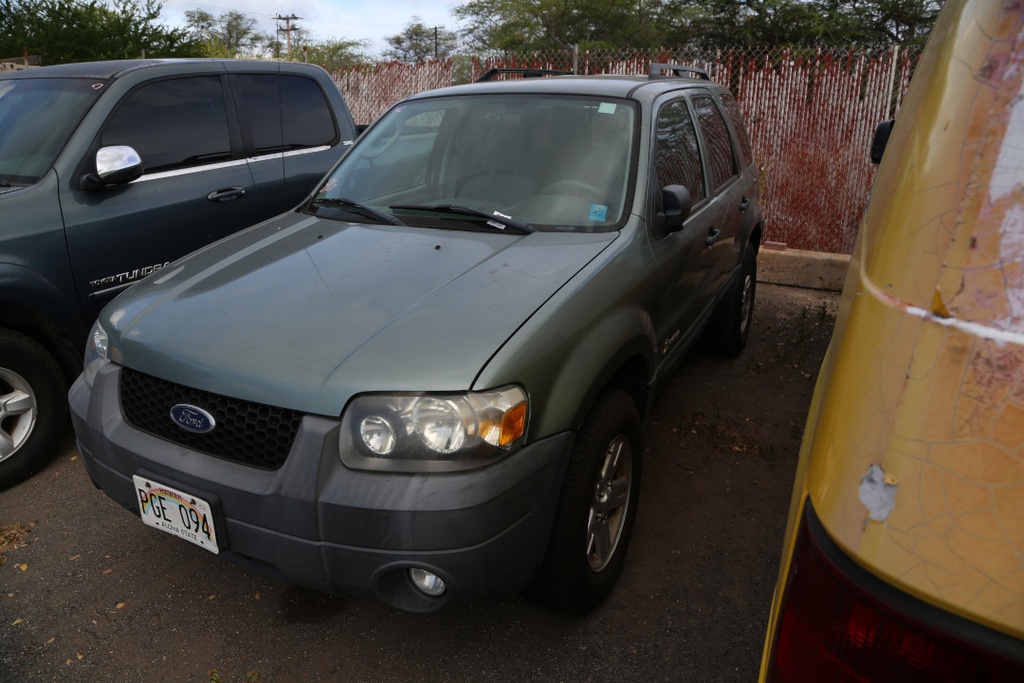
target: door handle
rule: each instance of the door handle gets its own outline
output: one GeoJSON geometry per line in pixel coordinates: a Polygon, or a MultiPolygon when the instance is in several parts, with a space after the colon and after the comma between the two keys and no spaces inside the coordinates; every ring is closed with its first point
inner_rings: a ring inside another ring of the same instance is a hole
{"type": "Polygon", "coordinates": [[[717,241],[721,235],[721,230],[713,227],[709,229],[708,234],[705,240],[705,245],[710,246],[712,245],[717,241]]]}
{"type": "Polygon", "coordinates": [[[242,187],[230,187],[216,190],[208,194],[206,199],[216,202],[226,202],[242,198],[245,194],[245,189],[242,187]]]}
{"type": "Polygon", "coordinates": [[[750,204],[750,199],[744,196],[739,205],[739,209],[742,213],[746,211],[750,204]]]}

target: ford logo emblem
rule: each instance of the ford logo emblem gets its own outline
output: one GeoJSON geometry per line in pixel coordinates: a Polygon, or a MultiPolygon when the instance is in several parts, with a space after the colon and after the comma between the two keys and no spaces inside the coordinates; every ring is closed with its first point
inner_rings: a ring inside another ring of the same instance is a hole
{"type": "Polygon", "coordinates": [[[195,433],[205,433],[209,432],[214,428],[216,424],[215,420],[211,414],[204,410],[195,406],[187,404],[175,404],[170,411],[170,416],[173,422],[184,430],[195,433]]]}

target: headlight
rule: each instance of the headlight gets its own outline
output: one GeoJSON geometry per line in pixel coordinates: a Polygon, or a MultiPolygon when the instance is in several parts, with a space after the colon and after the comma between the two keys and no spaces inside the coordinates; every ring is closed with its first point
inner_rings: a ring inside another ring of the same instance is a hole
{"type": "Polygon", "coordinates": [[[352,400],[343,416],[339,439],[341,459],[346,466],[356,469],[417,472],[431,471],[438,472],[463,470],[481,466],[502,458],[520,446],[525,433],[529,399],[522,387],[512,386],[490,391],[445,395],[363,395],[352,400]]]}
{"type": "Polygon", "coordinates": [[[108,362],[108,335],[97,321],[90,331],[83,362],[83,373],[87,385],[91,387],[100,368],[108,362]]]}

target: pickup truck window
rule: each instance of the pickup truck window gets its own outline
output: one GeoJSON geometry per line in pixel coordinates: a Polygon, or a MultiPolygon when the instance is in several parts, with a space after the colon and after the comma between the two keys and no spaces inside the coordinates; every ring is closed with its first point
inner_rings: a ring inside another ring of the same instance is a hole
{"type": "Polygon", "coordinates": [[[332,144],[337,138],[338,134],[330,106],[319,86],[310,78],[267,74],[239,75],[236,80],[252,130],[254,151],[258,155],[315,147],[332,144]]]}
{"type": "Polygon", "coordinates": [[[9,186],[33,184],[47,171],[84,114],[97,99],[103,87],[95,88],[95,79],[26,79],[0,82],[0,191],[9,186]]]}
{"type": "Polygon", "coordinates": [[[684,100],[676,100],[663,107],[659,113],[657,133],[656,159],[655,163],[658,182],[660,187],[676,184],[684,186],[689,190],[694,204],[706,198],[705,182],[698,141],[693,121],[688,106],[684,100]]]}
{"type": "Polygon", "coordinates": [[[102,145],[130,145],[139,153],[147,174],[223,161],[232,159],[227,116],[220,77],[203,76],[160,81],[141,87],[128,96],[109,121],[101,139],[102,145]]]}
{"type": "Polygon", "coordinates": [[[707,147],[707,159],[712,193],[715,192],[738,173],[729,132],[721,113],[710,97],[699,96],[694,97],[693,101],[697,116],[707,147]]]}

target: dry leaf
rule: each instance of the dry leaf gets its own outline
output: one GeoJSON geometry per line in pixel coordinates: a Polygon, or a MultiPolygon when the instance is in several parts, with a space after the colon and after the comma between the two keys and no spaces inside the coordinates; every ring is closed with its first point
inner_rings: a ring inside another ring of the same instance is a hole
{"type": "Polygon", "coordinates": [[[20,565],[18,565],[18,567],[22,572],[27,571],[28,567],[28,563],[24,563],[20,565]]]}
{"type": "Polygon", "coordinates": [[[25,622],[23,618],[16,618],[12,623],[12,625],[18,625],[25,622]]]}
{"type": "Polygon", "coordinates": [[[66,665],[70,666],[73,662],[72,663],[72,659],[68,658],[66,661],[66,665]]]}
{"type": "Polygon", "coordinates": [[[75,654],[78,660],[82,660],[84,658],[84,654],[83,654],[79,652],[75,654]]]}

